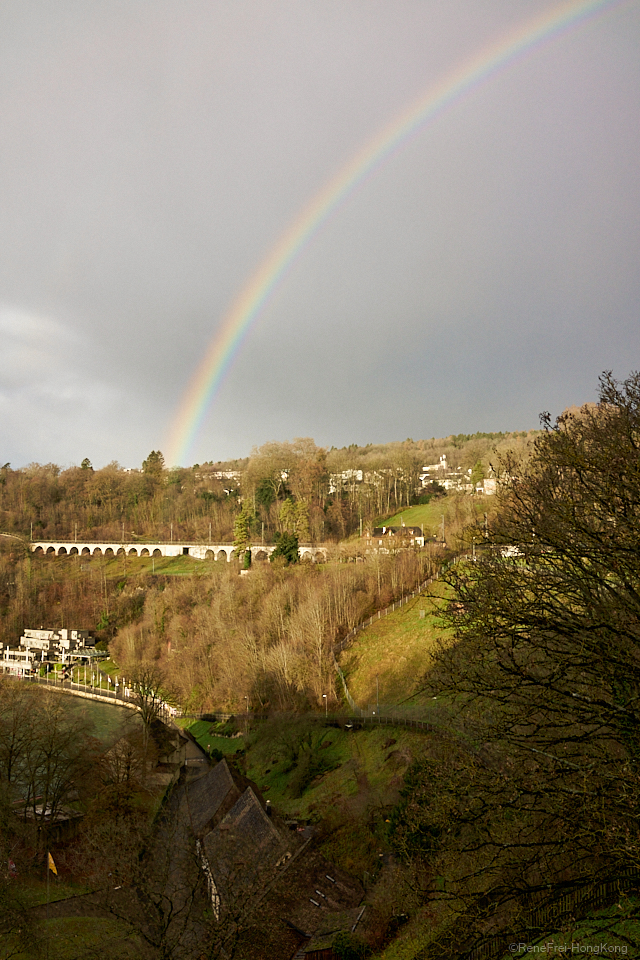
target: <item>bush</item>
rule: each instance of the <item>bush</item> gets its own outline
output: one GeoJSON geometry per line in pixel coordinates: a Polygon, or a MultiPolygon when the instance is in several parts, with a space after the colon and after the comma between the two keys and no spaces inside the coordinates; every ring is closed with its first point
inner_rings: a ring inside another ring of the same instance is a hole
{"type": "Polygon", "coordinates": [[[370,956],[371,951],[367,943],[360,937],[348,931],[342,931],[334,938],[333,950],[341,960],[365,960],[370,956]]]}

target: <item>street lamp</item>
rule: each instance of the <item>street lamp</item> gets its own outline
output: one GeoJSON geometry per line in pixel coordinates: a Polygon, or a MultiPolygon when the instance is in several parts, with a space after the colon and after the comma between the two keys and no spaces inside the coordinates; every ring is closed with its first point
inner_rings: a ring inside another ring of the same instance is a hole
{"type": "Polygon", "coordinates": [[[322,696],[325,702],[325,717],[329,716],[328,715],[328,701],[327,696],[328,695],[324,694],[322,696]]]}

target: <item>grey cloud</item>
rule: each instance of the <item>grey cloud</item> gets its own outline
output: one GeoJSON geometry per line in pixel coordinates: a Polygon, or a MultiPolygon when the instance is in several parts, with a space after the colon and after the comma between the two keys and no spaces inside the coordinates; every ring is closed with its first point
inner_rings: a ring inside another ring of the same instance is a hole
{"type": "MultiPolygon", "coordinates": [[[[235,296],[304,205],[355,152],[433,82],[532,15],[556,8],[547,0],[347,0],[337,5],[298,0],[189,1],[9,0],[0,12],[0,303],[10,304],[0,318],[1,436],[5,459],[138,463],[160,443],[199,360],[235,296]]],[[[624,4],[522,57],[410,139],[343,201],[303,251],[256,320],[203,425],[191,455],[194,460],[244,455],[254,443],[304,434],[330,444],[536,425],[538,412],[593,398],[599,370],[610,366],[622,377],[637,364],[640,324],[638,139],[640,10],[624,4]]]]}

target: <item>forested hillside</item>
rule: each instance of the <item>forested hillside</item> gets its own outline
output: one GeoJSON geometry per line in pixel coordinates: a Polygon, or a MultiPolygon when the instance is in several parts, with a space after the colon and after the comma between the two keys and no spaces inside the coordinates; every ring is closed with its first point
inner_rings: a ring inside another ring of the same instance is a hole
{"type": "Polygon", "coordinates": [[[233,541],[234,521],[244,502],[251,535],[272,543],[276,533],[290,529],[302,540],[328,541],[344,539],[361,528],[431,494],[432,487],[422,487],[423,468],[446,459],[448,470],[474,471],[475,480],[487,475],[498,450],[527,450],[532,433],[487,433],[428,440],[325,450],[309,439],[264,444],[244,460],[167,469],[161,451],[152,451],[139,469],[125,469],[115,462],[96,470],[86,458],[81,465],[62,468],[54,464],[35,464],[13,470],[9,463],[0,468],[0,531],[36,538],[134,540],[138,538],[233,541]]]}
{"type": "Polygon", "coordinates": [[[193,561],[194,573],[178,576],[152,574],[142,560],[124,559],[33,557],[20,542],[4,539],[0,553],[0,642],[16,646],[25,627],[78,627],[92,630],[128,676],[142,663],[151,664],[168,692],[189,707],[236,711],[249,701],[251,708],[291,710],[321,706],[323,693],[334,703],[335,673],[331,656],[332,645],[362,619],[410,590],[435,570],[440,551],[438,546],[425,551],[399,551],[386,555],[376,554],[366,563],[354,562],[359,552],[343,552],[327,565],[255,563],[251,577],[239,577],[237,563],[193,561]]]}
{"type": "MultiPolygon", "coordinates": [[[[141,661],[154,662],[165,684],[181,702],[199,708],[234,710],[248,702],[257,709],[299,709],[322,704],[322,694],[335,701],[331,646],[359,621],[408,591],[434,571],[440,548],[366,555],[366,563],[331,562],[323,568],[294,569],[258,563],[249,580],[238,578],[237,564],[197,563],[181,581],[131,557],[51,558],[32,556],[25,542],[0,536],[0,642],[16,646],[25,627],[73,627],[92,630],[127,672],[141,661]]],[[[499,449],[509,448],[518,456],[528,449],[529,435],[480,434],[436,440],[324,451],[308,439],[263,445],[244,461],[197,465],[187,469],[166,469],[161,452],[153,450],[138,470],[126,470],[114,463],[97,470],[87,461],[68,469],[36,464],[15,471],[7,463],[0,472],[0,532],[23,538],[100,539],[211,539],[228,542],[243,536],[268,543],[284,531],[304,540],[337,542],[329,560],[365,560],[364,542],[356,538],[346,550],[343,541],[409,503],[438,497],[437,518],[445,518],[450,545],[474,516],[474,496],[447,494],[435,480],[443,474],[424,472],[445,457],[450,471],[488,473],[499,449]]]]}
{"type": "Polygon", "coordinates": [[[638,527],[640,520],[640,375],[619,384],[607,373],[601,379],[600,402],[561,416],[555,424],[548,417],[527,469],[506,463],[513,480],[504,488],[499,511],[488,526],[486,546],[471,562],[461,562],[444,573],[451,597],[440,611],[448,630],[424,675],[423,692],[446,710],[449,739],[447,762],[424,755],[410,769],[392,827],[394,847],[409,872],[408,889],[419,894],[423,950],[399,954],[391,950],[384,957],[457,958],[483,943],[487,949],[475,956],[503,956],[514,941],[511,953],[564,952],[553,945],[570,944],[566,952],[636,954],[640,936],[637,890],[640,877],[640,741],[640,625],[638,527]],[[577,923],[597,905],[615,905],[608,915],[577,923]],[[506,553],[504,543],[518,546],[506,553]]]}

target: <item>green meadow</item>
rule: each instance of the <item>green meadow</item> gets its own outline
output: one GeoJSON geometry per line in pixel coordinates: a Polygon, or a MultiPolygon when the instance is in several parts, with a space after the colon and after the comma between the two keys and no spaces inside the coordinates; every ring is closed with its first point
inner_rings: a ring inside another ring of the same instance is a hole
{"type": "Polygon", "coordinates": [[[420,695],[420,680],[429,667],[431,652],[440,640],[448,636],[439,619],[438,608],[447,588],[436,580],[429,591],[418,596],[397,610],[378,620],[356,635],[355,639],[339,658],[339,663],[344,673],[350,693],[361,708],[380,703],[381,708],[402,706],[417,717],[424,717],[424,710],[432,707],[420,695]]]}

